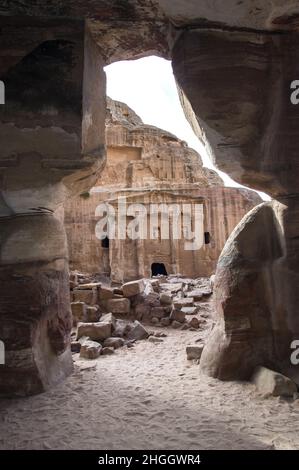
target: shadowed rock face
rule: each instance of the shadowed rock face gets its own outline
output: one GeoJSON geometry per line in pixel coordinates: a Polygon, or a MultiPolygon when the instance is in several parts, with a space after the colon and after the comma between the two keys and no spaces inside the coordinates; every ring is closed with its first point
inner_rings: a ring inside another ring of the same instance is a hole
{"type": "Polygon", "coordinates": [[[283,255],[282,239],[279,227],[276,223],[271,205],[267,203],[259,206],[251,211],[236,228],[227,242],[218,263],[215,284],[215,299],[218,317],[216,326],[202,356],[201,365],[202,369],[215,376],[219,376],[223,379],[239,378],[247,379],[257,362],[265,363],[270,366],[274,364],[275,350],[275,339],[273,335],[273,329],[272,314],[275,318],[275,309],[279,309],[279,305],[271,297],[271,291],[277,287],[278,277],[275,271],[275,264],[283,255]]]}
{"type": "Polygon", "coordinates": [[[93,40],[81,21],[74,36],[67,31],[59,37],[43,41],[18,62],[9,67],[1,77],[5,84],[6,100],[0,111],[0,225],[0,337],[5,344],[6,364],[0,369],[0,394],[27,395],[45,390],[69,374],[72,369],[70,346],[71,317],[68,290],[68,254],[65,231],[61,218],[61,208],[66,198],[90,188],[105,160],[104,120],[106,111],[105,82],[102,59],[93,40]]]}
{"type": "Polygon", "coordinates": [[[272,368],[287,372],[298,382],[298,375],[295,367],[290,367],[291,342],[298,338],[299,330],[298,316],[296,312],[298,301],[298,279],[297,264],[289,251],[283,231],[284,224],[291,210],[288,206],[274,202],[260,205],[247,215],[231,235],[222,253],[218,263],[215,286],[215,299],[218,317],[216,326],[202,355],[201,366],[204,371],[222,379],[248,379],[257,365],[265,364],[272,368]]]}
{"type": "Polygon", "coordinates": [[[182,91],[181,96],[183,104],[189,111],[188,116],[200,138],[211,146],[211,152],[217,166],[241,183],[269,193],[274,197],[297,192],[297,184],[299,173],[297,154],[298,133],[297,124],[297,107],[290,102],[291,91],[290,84],[299,73],[298,54],[298,34],[266,34],[227,32],[213,32],[196,30],[184,33],[176,44],[173,53],[173,62],[176,78],[182,91]]]}
{"type": "MultiPolygon", "coordinates": [[[[186,114],[201,137],[208,142],[217,165],[242,183],[268,192],[278,201],[254,214],[250,224],[244,223],[239,231],[244,237],[274,241],[278,248],[269,251],[267,259],[259,261],[269,277],[260,279],[260,290],[255,283],[251,301],[260,304],[262,319],[267,318],[272,337],[272,347],[255,343],[254,363],[269,358],[277,368],[288,362],[289,339],[297,333],[298,239],[298,210],[297,107],[290,104],[290,82],[299,78],[298,61],[298,25],[299,3],[289,0],[222,1],[144,0],[121,0],[13,1],[4,1],[0,4],[0,79],[6,84],[6,104],[0,107],[0,275],[0,339],[4,338],[7,352],[7,364],[0,369],[0,394],[29,394],[44,390],[68,374],[70,370],[69,333],[69,301],[65,287],[68,269],[64,230],[61,224],[60,209],[67,197],[88,190],[97,180],[105,159],[105,80],[103,66],[113,61],[155,54],[172,59],[186,114]]],[[[242,273],[251,262],[236,241],[237,254],[230,268],[220,260],[217,277],[217,296],[230,297],[230,303],[223,300],[218,308],[219,319],[239,314],[235,305],[242,305],[242,273]]],[[[202,359],[210,372],[221,377],[248,374],[233,372],[242,366],[242,361],[222,374],[222,364],[230,364],[237,344],[246,356],[251,338],[260,330],[254,312],[253,324],[238,344],[220,320],[217,326],[220,354],[213,357],[212,340],[202,359]]],[[[253,282],[247,279],[244,286],[250,290],[253,282]]]]}
{"type": "Polygon", "coordinates": [[[246,0],[242,1],[236,0],[227,0],[224,9],[222,0],[174,0],[68,0],[62,1],[50,0],[46,2],[42,0],[13,1],[3,0],[0,7],[0,14],[12,16],[17,15],[21,16],[59,18],[86,18],[91,20],[108,21],[112,19],[117,20],[130,21],[143,19],[156,21],[163,20],[168,20],[179,27],[188,26],[201,23],[209,26],[222,25],[241,29],[248,28],[263,30],[295,27],[298,18],[299,8],[298,4],[291,0],[246,0]]]}
{"type": "Polygon", "coordinates": [[[299,76],[298,33],[268,34],[202,31],[195,30],[184,33],[178,41],[173,52],[174,71],[181,91],[181,100],[194,129],[205,143],[209,143],[215,164],[241,183],[268,192],[276,201],[269,205],[262,206],[244,219],[229,239],[219,260],[216,275],[216,300],[218,319],[217,325],[202,356],[201,367],[209,373],[220,378],[248,378],[257,364],[265,364],[283,370],[290,367],[291,342],[299,336],[298,316],[296,310],[299,275],[298,268],[298,180],[299,176],[298,155],[298,108],[291,103],[291,82],[299,76]]]}

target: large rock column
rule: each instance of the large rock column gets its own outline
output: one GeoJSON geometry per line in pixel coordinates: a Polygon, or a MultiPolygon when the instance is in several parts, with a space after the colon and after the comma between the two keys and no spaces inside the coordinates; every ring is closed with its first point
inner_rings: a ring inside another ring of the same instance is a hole
{"type": "Polygon", "coordinates": [[[195,30],[182,33],[173,51],[173,65],[186,115],[199,136],[209,147],[217,166],[241,183],[266,192],[273,197],[273,202],[260,206],[245,217],[228,240],[219,260],[216,275],[215,293],[217,313],[217,324],[203,352],[201,363],[202,369],[220,379],[249,378],[255,366],[262,364],[288,373],[299,380],[298,367],[290,362],[292,339],[299,339],[298,305],[299,299],[299,233],[298,218],[299,214],[298,193],[299,167],[298,163],[299,133],[299,107],[291,104],[291,83],[299,77],[299,36],[297,32],[259,33],[253,31],[195,30]]]}
{"type": "Polygon", "coordinates": [[[218,263],[214,288],[217,313],[217,322],[207,345],[204,350],[201,363],[202,368],[212,375],[223,379],[240,378],[246,378],[256,364],[260,362],[270,366],[274,356],[274,329],[278,295],[278,289],[276,266],[283,255],[283,240],[279,225],[275,219],[271,203],[265,203],[258,206],[247,215],[232,233],[223,250],[218,263]]]}
{"type": "Polygon", "coordinates": [[[31,28],[33,49],[15,64],[1,70],[6,89],[6,104],[0,108],[0,141],[6,143],[0,147],[0,338],[5,344],[5,365],[0,367],[0,395],[27,395],[43,391],[60,381],[72,371],[72,362],[70,348],[71,317],[68,278],[68,250],[61,212],[62,205],[67,197],[89,189],[97,178],[105,157],[105,79],[102,62],[97,47],[82,21],[69,21],[53,30],[50,23],[45,36],[45,22],[27,19],[33,23],[31,28]]]}
{"type": "Polygon", "coordinates": [[[60,220],[51,214],[31,215],[21,214],[0,219],[1,232],[0,303],[1,318],[0,327],[0,337],[5,345],[5,366],[0,367],[1,387],[1,394],[12,395],[26,395],[44,390],[64,377],[72,371],[72,361],[69,351],[69,337],[72,324],[70,312],[67,249],[66,237],[60,220]]]}

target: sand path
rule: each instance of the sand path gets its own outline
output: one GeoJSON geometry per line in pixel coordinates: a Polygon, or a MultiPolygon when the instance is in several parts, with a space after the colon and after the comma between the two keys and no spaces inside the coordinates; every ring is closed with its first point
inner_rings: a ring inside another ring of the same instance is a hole
{"type": "Polygon", "coordinates": [[[0,449],[186,449],[190,450],[205,449],[299,449],[299,399],[292,403],[278,398],[265,399],[258,396],[251,384],[222,382],[200,375],[199,366],[186,360],[185,348],[187,344],[193,344],[198,337],[196,332],[166,329],[167,336],[161,344],[154,344],[147,341],[140,342],[132,349],[123,348],[111,356],[101,357],[95,361],[83,361],[76,359],[75,373],[64,383],[44,394],[24,399],[0,400],[0,449]]]}

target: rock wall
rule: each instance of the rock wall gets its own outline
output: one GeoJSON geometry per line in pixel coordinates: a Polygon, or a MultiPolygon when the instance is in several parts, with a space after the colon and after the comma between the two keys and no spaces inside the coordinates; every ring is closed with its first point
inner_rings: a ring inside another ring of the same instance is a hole
{"type": "MultiPolygon", "coordinates": [[[[105,99],[105,79],[102,61],[96,45],[82,22],[71,23],[54,38],[49,34],[45,34],[42,41],[26,48],[31,36],[35,36],[35,25],[25,30],[24,51],[28,52],[24,58],[18,57],[18,51],[11,53],[12,44],[20,35],[7,38],[2,30],[0,46],[4,57],[0,64],[1,78],[5,84],[5,105],[1,106],[0,115],[0,188],[0,338],[5,343],[6,364],[0,368],[0,394],[27,395],[45,390],[58,382],[72,371],[72,361],[70,351],[70,333],[72,325],[68,284],[68,257],[66,236],[60,213],[66,197],[82,192],[94,183],[105,159],[104,119],[106,110],[105,99]],[[5,54],[19,59],[16,64],[5,59],[5,54]],[[98,96],[97,107],[93,99],[94,94],[98,96]]],[[[8,18],[6,26],[16,24],[8,18]]]]}
{"type": "MultiPolygon", "coordinates": [[[[271,194],[275,200],[266,210],[255,212],[250,224],[244,223],[240,231],[255,239],[266,238],[270,244],[278,237],[282,251],[274,250],[261,267],[271,274],[262,281],[261,294],[253,290],[253,296],[268,322],[272,337],[272,347],[268,351],[275,368],[282,369],[290,365],[290,338],[298,338],[298,208],[297,107],[290,102],[290,83],[299,78],[298,41],[299,3],[292,0],[199,1],[169,0],[68,0],[64,2],[30,0],[0,3],[0,80],[5,82],[6,104],[0,108],[0,223],[0,314],[0,339],[5,340],[8,361],[0,370],[0,394],[28,394],[42,391],[69,373],[69,300],[63,286],[59,294],[56,279],[66,279],[68,265],[61,222],[58,214],[67,197],[89,190],[98,179],[105,156],[105,81],[103,66],[114,61],[155,54],[172,59],[185,111],[196,132],[208,144],[216,164],[238,181],[271,194]],[[20,305],[16,308],[15,291],[19,293],[20,305]],[[37,294],[27,295],[38,286],[37,294]],[[273,220],[267,215],[271,209],[273,220]]],[[[260,330],[257,323],[240,340],[240,355],[226,346],[238,328],[225,331],[225,319],[230,316],[232,303],[225,300],[227,295],[236,300],[235,305],[242,305],[242,271],[247,265],[242,265],[239,278],[237,263],[232,268],[239,282],[228,291],[224,280],[231,273],[221,271],[225,263],[219,261],[218,290],[223,293],[222,308],[218,307],[221,355],[203,354],[203,364],[210,364],[206,370],[222,378],[221,365],[238,356],[239,361],[226,377],[243,375],[244,351],[248,351],[249,341],[260,330]]],[[[264,362],[261,342],[254,354],[255,362],[264,362]]],[[[230,239],[230,244],[239,247],[238,240],[230,239]]],[[[247,261],[251,266],[252,259],[246,251],[247,261]]],[[[254,258],[258,263],[258,250],[254,258]]]]}
{"type": "Polygon", "coordinates": [[[299,337],[299,327],[296,306],[298,302],[298,195],[297,184],[299,175],[298,158],[298,107],[291,102],[292,81],[299,76],[298,45],[298,32],[214,31],[196,29],[183,33],[173,51],[174,70],[181,92],[181,99],[187,115],[194,129],[203,141],[209,143],[216,165],[241,183],[265,191],[274,198],[274,202],[262,206],[247,217],[230,238],[219,261],[216,276],[216,290],[218,321],[214,333],[202,356],[201,367],[210,374],[222,378],[248,378],[256,366],[263,364],[280,371],[294,374],[298,383],[299,377],[295,365],[290,362],[292,341],[299,337]]]}
{"type": "MultiPolygon", "coordinates": [[[[236,188],[214,187],[194,191],[195,200],[204,202],[204,212],[205,218],[204,231],[210,233],[211,242],[198,252],[189,252],[184,250],[183,241],[179,246],[172,249],[173,259],[170,250],[170,244],[166,241],[149,241],[140,246],[130,240],[121,243],[111,242],[110,253],[101,246],[101,241],[96,238],[95,232],[97,223],[99,219],[95,214],[97,206],[105,200],[109,193],[92,193],[88,198],[80,197],[66,203],[65,223],[69,244],[70,262],[71,268],[83,272],[101,273],[110,276],[112,264],[116,267],[112,275],[113,280],[121,282],[151,275],[151,266],[153,262],[164,263],[168,273],[176,272],[192,277],[211,275],[215,270],[220,253],[228,237],[243,216],[256,204],[260,202],[250,191],[242,190],[236,188]],[[144,256],[142,262],[138,263],[137,253],[144,256]],[[121,245],[124,251],[119,252],[121,245]],[[219,219],[224,222],[219,224],[219,219]]],[[[128,197],[128,202],[138,202],[146,205],[157,202],[171,204],[177,201],[189,204],[192,198],[181,195],[177,199],[171,191],[158,190],[155,194],[151,191],[138,195],[132,199],[130,193],[121,192],[128,197]]]]}
{"type": "Polygon", "coordinates": [[[70,267],[85,272],[105,274],[118,283],[152,275],[152,263],[163,263],[168,274],[180,273],[189,277],[209,276],[214,272],[219,255],[230,233],[245,214],[262,200],[252,191],[224,187],[222,181],[215,172],[203,167],[200,156],[183,142],[167,132],[151,126],[144,125],[138,116],[124,104],[109,100],[107,120],[107,163],[96,185],[90,192],[68,201],[65,207],[65,224],[69,243],[70,267]],[[125,240],[110,240],[109,248],[103,247],[101,242],[96,236],[96,227],[100,217],[96,215],[97,206],[105,201],[115,206],[117,212],[119,197],[126,198],[127,207],[131,204],[144,204],[149,214],[151,205],[191,204],[194,210],[196,204],[203,204],[204,210],[203,226],[199,228],[210,238],[200,250],[185,250],[186,238],[165,240],[161,239],[161,220],[158,226],[157,239],[151,239],[149,230],[150,224],[149,216],[147,221],[148,233],[145,240],[132,240],[127,237],[125,240]]]}

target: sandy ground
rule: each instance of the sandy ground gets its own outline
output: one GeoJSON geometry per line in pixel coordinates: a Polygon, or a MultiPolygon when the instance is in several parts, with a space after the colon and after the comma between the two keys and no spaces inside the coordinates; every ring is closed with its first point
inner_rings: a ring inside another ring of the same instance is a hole
{"type": "Polygon", "coordinates": [[[76,359],[75,373],[64,383],[49,392],[34,397],[0,401],[0,449],[7,449],[150,449],[181,449],[185,450],[210,449],[299,449],[299,400],[293,402],[275,398],[260,398],[251,384],[237,383],[225,383],[200,375],[198,364],[186,360],[185,348],[187,344],[194,344],[199,334],[195,332],[164,329],[168,336],[159,345],[145,341],[140,342],[132,349],[123,348],[111,356],[101,357],[95,361],[83,361],[76,359]]]}

